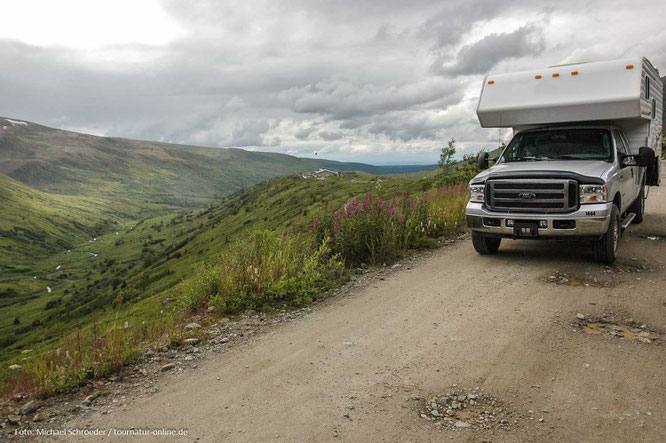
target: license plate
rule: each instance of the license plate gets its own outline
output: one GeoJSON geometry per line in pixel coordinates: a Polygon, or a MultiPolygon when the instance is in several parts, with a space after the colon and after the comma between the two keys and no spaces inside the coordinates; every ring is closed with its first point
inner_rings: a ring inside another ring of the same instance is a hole
{"type": "Polygon", "coordinates": [[[517,222],[514,226],[514,236],[519,237],[538,237],[538,222],[517,222]]]}

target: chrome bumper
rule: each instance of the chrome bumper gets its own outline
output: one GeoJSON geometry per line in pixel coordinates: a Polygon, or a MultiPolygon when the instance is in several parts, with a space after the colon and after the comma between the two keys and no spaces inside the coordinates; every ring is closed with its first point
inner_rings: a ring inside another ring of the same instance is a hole
{"type": "Polygon", "coordinates": [[[581,205],[580,209],[574,212],[563,214],[508,213],[504,212],[490,212],[483,204],[470,201],[466,207],[467,225],[474,231],[494,234],[504,237],[514,237],[514,228],[506,225],[506,220],[523,221],[547,221],[547,227],[538,229],[539,237],[597,236],[603,235],[607,231],[612,207],[612,203],[589,204],[581,205]],[[562,221],[575,221],[575,227],[568,229],[554,229],[555,220],[562,221]],[[484,223],[484,219],[499,219],[499,226],[489,226],[484,223]]]}

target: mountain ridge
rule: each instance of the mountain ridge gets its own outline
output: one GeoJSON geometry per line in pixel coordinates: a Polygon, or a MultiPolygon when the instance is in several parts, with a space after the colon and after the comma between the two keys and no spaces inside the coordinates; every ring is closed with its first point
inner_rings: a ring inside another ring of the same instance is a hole
{"type": "Polygon", "coordinates": [[[143,141],[117,137],[103,137],[58,129],[26,121],[0,117],[0,172],[22,183],[44,192],[91,197],[109,197],[126,196],[174,206],[190,208],[203,205],[243,188],[276,176],[325,168],[345,171],[356,170],[380,175],[419,171],[436,167],[417,165],[393,166],[377,166],[360,163],[349,163],[296,157],[285,154],[245,150],[236,148],[212,148],[157,142],[143,141]]]}

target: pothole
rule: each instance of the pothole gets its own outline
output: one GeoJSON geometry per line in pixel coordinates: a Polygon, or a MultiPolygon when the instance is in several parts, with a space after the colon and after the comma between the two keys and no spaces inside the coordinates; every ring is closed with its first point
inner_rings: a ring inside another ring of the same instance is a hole
{"type": "Polygon", "coordinates": [[[557,271],[543,278],[548,283],[558,285],[562,285],[578,287],[601,287],[606,288],[615,286],[616,282],[613,281],[601,280],[595,277],[589,275],[583,276],[577,276],[557,271]]]}
{"type": "Polygon", "coordinates": [[[502,429],[509,430],[518,423],[522,417],[509,411],[500,399],[481,393],[480,389],[465,390],[454,386],[447,394],[435,396],[426,399],[415,394],[411,399],[419,401],[419,409],[420,415],[423,419],[433,422],[437,425],[449,429],[502,429]]]}
{"type": "Polygon", "coordinates": [[[652,343],[660,339],[660,335],[656,332],[649,329],[646,324],[637,323],[630,319],[625,322],[615,321],[615,319],[609,319],[604,316],[601,318],[588,318],[582,314],[578,314],[576,323],[574,326],[581,331],[588,334],[612,337],[642,343],[652,343]]]}
{"type": "Polygon", "coordinates": [[[612,274],[615,273],[636,273],[649,272],[653,269],[647,264],[645,259],[640,259],[632,257],[629,262],[617,262],[610,266],[606,266],[604,272],[612,274]]]}

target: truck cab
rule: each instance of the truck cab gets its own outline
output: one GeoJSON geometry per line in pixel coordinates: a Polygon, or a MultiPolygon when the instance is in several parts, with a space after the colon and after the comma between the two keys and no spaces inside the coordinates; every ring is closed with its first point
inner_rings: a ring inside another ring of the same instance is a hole
{"type": "MultiPolygon", "coordinates": [[[[645,215],[646,185],[658,185],[659,160],[655,153],[657,136],[650,142],[650,132],[661,135],[661,110],[653,106],[649,117],[642,112],[645,92],[641,90],[646,82],[624,72],[650,62],[640,59],[553,67],[535,72],[490,76],[486,78],[477,112],[483,127],[512,127],[515,135],[495,159],[489,159],[489,153],[479,154],[479,167],[484,170],[470,181],[470,199],[466,210],[474,248],[481,254],[497,253],[503,238],[522,239],[566,238],[591,241],[596,260],[609,264],[617,258],[622,230],[632,223],[640,223],[645,215]],[[598,83],[609,85],[609,77],[620,84],[620,92],[606,92],[598,83]],[[530,85],[529,81],[543,79],[546,74],[552,81],[551,86],[542,82],[530,85]],[[571,73],[568,82],[556,82],[563,72],[571,73]],[[636,96],[637,103],[627,103],[628,89],[636,96]],[[483,93],[495,85],[499,86],[491,93],[483,93]],[[507,91],[496,92],[502,84],[507,91]]],[[[654,87],[647,97],[661,100],[661,88],[654,87]]]]}

